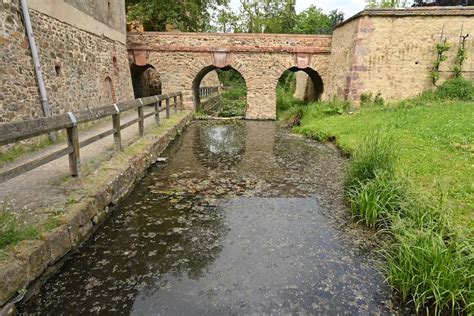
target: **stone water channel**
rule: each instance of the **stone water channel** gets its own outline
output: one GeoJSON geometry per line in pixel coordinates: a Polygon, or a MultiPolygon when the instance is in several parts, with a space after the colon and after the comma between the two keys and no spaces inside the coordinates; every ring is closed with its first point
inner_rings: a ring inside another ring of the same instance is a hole
{"type": "Polygon", "coordinates": [[[377,269],[377,261],[366,241],[370,235],[351,224],[344,210],[341,186],[345,161],[333,147],[290,134],[273,122],[242,122],[235,123],[195,122],[170,147],[163,155],[170,158],[166,163],[153,166],[145,177],[82,248],[68,258],[58,273],[43,284],[39,292],[18,306],[19,312],[55,315],[98,314],[165,315],[279,314],[389,314],[395,311],[382,275],[377,269]]]}

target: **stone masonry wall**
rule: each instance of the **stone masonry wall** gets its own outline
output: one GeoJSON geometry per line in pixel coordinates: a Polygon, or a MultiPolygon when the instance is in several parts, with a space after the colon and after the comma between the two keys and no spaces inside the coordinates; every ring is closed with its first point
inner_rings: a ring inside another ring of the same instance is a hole
{"type": "MultiPolygon", "coordinates": [[[[50,105],[53,114],[99,106],[114,102],[133,98],[133,94],[127,52],[124,43],[84,31],[34,10],[30,9],[33,29],[40,56],[42,68],[50,105]]],[[[28,42],[23,24],[18,0],[0,0],[0,122],[7,122],[12,120],[38,117],[43,116],[38,89],[28,42]]]]}
{"type": "MultiPolygon", "coordinates": [[[[388,10],[368,10],[350,20],[335,30],[333,37],[332,60],[332,69],[329,94],[353,101],[357,104],[363,92],[376,93],[380,92],[384,100],[398,100],[414,96],[425,90],[433,88],[429,74],[437,55],[435,45],[439,42],[441,34],[447,37],[452,47],[448,54],[448,60],[442,64],[441,70],[442,74],[440,83],[453,75],[452,71],[459,44],[459,34],[474,34],[474,8],[434,8],[422,9],[388,10]]],[[[466,43],[468,57],[463,68],[465,78],[474,80],[474,42],[471,35],[466,43]]]]}

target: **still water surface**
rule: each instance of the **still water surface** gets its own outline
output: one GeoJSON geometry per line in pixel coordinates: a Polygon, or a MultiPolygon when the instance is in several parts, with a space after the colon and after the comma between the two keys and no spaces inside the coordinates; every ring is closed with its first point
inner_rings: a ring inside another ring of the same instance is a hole
{"type": "Polygon", "coordinates": [[[69,258],[58,274],[45,283],[39,293],[19,307],[21,312],[57,315],[95,314],[170,315],[274,314],[387,314],[393,311],[388,289],[376,267],[372,252],[363,246],[364,234],[352,226],[346,217],[342,200],[342,178],[345,161],[333,147],[289,134],[272,122],[206,123],[193,123],[163,155],[169,157],[168,163],[154,166],[87,244],[69,258]]]}

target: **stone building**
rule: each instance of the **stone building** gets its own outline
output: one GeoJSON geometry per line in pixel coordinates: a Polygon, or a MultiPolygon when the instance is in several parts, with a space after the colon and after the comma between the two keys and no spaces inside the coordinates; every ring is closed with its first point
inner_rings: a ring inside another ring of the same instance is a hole
{"type": "MultiPolygon", "coordinates": [[[[133,98],[133,93],[126,44],[125,0],[29,0],[28,5],[42,69],[50,107],[53,114],[99,106],[133,98]]],[[[31,53],[22,18],[20,0],[0,0],[0,122],[7,122],[15,119],[39,117],[43,115],[31,53]]]]}

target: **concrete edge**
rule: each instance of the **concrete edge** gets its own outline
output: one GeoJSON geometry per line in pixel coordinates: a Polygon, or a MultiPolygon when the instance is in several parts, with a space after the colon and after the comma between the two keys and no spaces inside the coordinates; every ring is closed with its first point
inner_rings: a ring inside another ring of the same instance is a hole
{"type": "Polygon", "coordinates": [[[193,119],[194,113],[189,111],[181,120],[167,130],[163,135],[155,136],[143,151],[128,158],[128,162],[108,184],[69,208],[67,212],[60,220],[60,226],[42,234],[40,240],[25,240],[16,245],[12,251],[12,260],[0,263],[0,316],[14,314],[14,304],[23,299],[27,291],[35,282],[40,281],[44,275],[51,276],[60,266],[59,262],[69,254],[81,246],[110,214],[111,206],[115,205],[130,192],[138,181],[144,176],[147,169],[156,162],[159,156],[193,119]]]}

